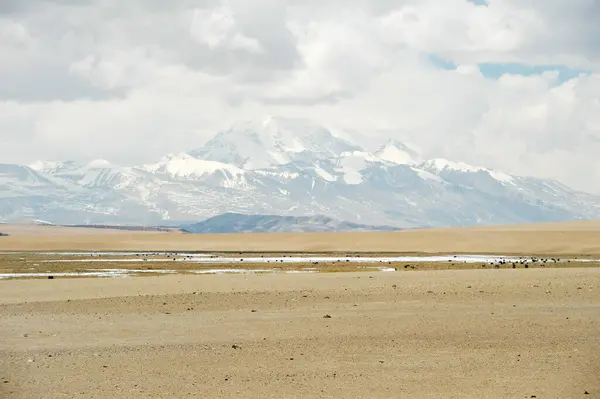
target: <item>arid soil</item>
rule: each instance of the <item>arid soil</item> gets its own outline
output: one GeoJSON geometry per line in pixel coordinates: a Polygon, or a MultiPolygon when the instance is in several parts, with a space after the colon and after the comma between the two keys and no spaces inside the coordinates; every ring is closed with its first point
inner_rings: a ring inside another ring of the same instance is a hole
{"type": "Polygon", "coordinates": [[[173,270],[178,274],[139,273],[145,278],[21,278],[0,280],[0,398],[263,398],[350,398],[600,398],[600,269],[597,263],[580,261],[600,258],[600,222],[580,222],[534,225],[420,230],[391,233],[360,233],[203,235],[39,226],[0,225],[0,231],[11,234],[0,241],[0,267],[0,273],[75,272],[109,268],[173,270]],[[311,266],[318,274],[288,274],[192,275],[185,270],[218,267],[253,269],[276,266],[252,261],[252,257],[281,256],[289,253],[356,256],[379,255],[484,254],[574,258],[575,262],[496,265],[454,262],[387,263],[337,262],[282,264],[276,267],[288,272],[311,266]],[[244,262],[214,264],[172,260],[180,255],[136,255],[135,251],[211,251],[223,256],[248,258],[244,262]],[[124,255],[22,254],[14,251],[112,251],[132,251],[125,258],[145,256],[148,262],[113,262],[124,255]],[[100,262],[57,262],[82,257],[108,260],[100,262]],[[391,272],[377,272],[372,266],[392,268],[391,272]]]}
{"type": "Polygon", "coordinates": [[[138,251],[229,251],[252,252],[366,252],[419,253],[423,252],[442,253],[480,253],[542,255],[600,255],[600,221],[463,228],[413,230],[396,232],[340,233],[227,234],[183,234],[175,232],[132,232],[117,230],[42,226],[0,225],[0,230],[11,235],[7,237],[0,237],[0,251],[54,251],[91,250],[104,251],[115,250],[138,251]]]}
{"type": "Polygon", "coordinates": [[[421,271],[406,273],[347,273],[189,276],[185,275],[116,279],[0,280],[0,398],[123,398],[238,397],[491,398],[600,398],[600,268],[526,269],[421,271]]]}

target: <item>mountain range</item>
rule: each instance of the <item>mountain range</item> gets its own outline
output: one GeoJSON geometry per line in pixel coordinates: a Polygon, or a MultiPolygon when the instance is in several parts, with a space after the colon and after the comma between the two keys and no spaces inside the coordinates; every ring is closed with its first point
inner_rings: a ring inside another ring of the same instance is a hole
{"type": "Polygon", "coordinates": [[[182,226],[181,231],[188,233],[235,233],[252,232],[263,233],[286,232],[348,232],[371,231],[394,231],[399,229],[388,226],[373,226],[341,221],[320,215],[299,217],[293,216],[265,215],[248,215],[232,213],[219,215],[198,223],[182,226]]]}
{"type": "Polygon", "coordinates": [[[600,217],[600,197],[570,189],[557,181],[510,175],[497,171],[442,159],[422,159],[417,149],[391,139],[374,152],[333,134],[325,127],[308,120],[271,117],[265,120],[237,123],[218,133],[202,147],[177,154],[168,154],[153,163],[135,166],[119,166],[100,159],[84,164],[71,161],[40,161],[29,165],[0,164],[0,222],[42,220],[57,224],[182,225],[228,213],[306,217],[322,216],[360,225],[389,226],[399,228],[453,226],[592,219],[600,217]]]}

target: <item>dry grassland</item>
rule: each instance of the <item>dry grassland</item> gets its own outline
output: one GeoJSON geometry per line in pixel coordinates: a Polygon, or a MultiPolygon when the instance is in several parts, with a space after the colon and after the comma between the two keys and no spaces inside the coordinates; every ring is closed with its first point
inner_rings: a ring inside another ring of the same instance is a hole
{"type": "Polygon", "coordinates": [[[117,251],[230,251],[271,253],[276,252],[312,252],[411,253],[427,252],[432,253],[483,253],[529,255],[600,255],[600,222],[595,221],[504,226],[415,230],[395,232],[341,233],[291,233],[269,234],[206,234],[196,235],[173,232],[132,232],[115,230],[38,226],[0,225],[0,230],[11,235],[7,237],[0,237],[0,251],[117,251]]]}

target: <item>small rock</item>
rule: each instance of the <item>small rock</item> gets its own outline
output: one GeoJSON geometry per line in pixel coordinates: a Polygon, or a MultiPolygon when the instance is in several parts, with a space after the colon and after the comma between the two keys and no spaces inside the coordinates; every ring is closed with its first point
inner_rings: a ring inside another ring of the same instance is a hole
{"type": "Polygon", "coordinates": [[[50,275],[49,277],[48,275],[48,279],[54,279],[54,276],[50,275]]]}
{"type": "Polygon", "coordinates": [[[250,311],[253,313],[256,313],[257,311],[258,310],[254,309],[250,311]]]}
{"type": "Polygon", "coordinates": [[[589,395],[590,393],[588,391],[584,391],[584,395],[589,395]]]}
{"type": "Polygon", "coordinates": [[[394,284],[393,283],[392,288],[397,288],[397,286],[398,285],[394,284]]]}
{"type": "Polygon", "coordinates": [[[331,317],[331,316],[327,314],[322,317],[325,319],[330,319],[331,317]]]}
{"type": "Polygon", "coordinates": [[[236,349],[240,349],[242,348],[238,345],[235,344],[231,346],[233,347],[231,348],[236,349]]]}

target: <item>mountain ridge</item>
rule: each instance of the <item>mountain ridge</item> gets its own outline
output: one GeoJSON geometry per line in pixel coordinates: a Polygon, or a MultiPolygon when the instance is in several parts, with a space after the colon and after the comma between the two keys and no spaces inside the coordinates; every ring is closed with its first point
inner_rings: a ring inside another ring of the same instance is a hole
{"type": "Polygon", "coordinates": [[[57,224],[156,224],[205,219],[225,213],[288,216],[306,216],[323,215],[330,218],[364,225],[409,228],[562,221],[600,218],[600,197],[572,190],[559,182],[506,174],[499,171],[443,159],[423,159],[417,150],[392,139],[373,152],[332,134],[328,129],[311,121],[271,117],[264,121],[239,123],[217,134],[202,147],[177,154],[167,154],[155,162],[134,166],[119,166],[100,159],[84,164],[71,161],[39,161],[30,165],[0,164],[0,222],[31,218],[47,220],[57,224]]]}
{"type": "Polygon", "coordinates": [[[373,226],[347,222],[338,220],[321,215],[309,216],[252,215],[234,213],[227,213],[209,218],[201,222],[180,226],[183,232],[198,234],[214,234],[251,232],[260,233],[291,232],[350,232],[373,231],[397,231],[401,229],[389,226],[373,226]]]}

